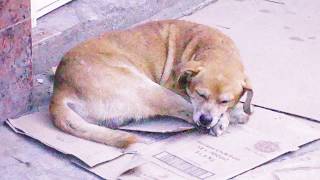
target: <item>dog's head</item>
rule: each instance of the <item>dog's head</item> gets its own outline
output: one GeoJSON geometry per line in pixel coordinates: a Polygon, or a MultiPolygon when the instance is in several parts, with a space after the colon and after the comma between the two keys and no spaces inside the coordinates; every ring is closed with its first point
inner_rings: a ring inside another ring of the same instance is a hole
{"type": "Polygon", "coordinates": [[[233,59],[229,57],[229,59],[223,59],[219,58],[211,59],[198,59],[194,58],[186,63],[180,65],[178,76],[178,83],[180,87],[186,90],[187,95],[188,95],[193,106],[193,120],[197,125],[208,128],[213,127],[219,120],[223,116],[235,106],[243,95],[247,93],[246,100],[243,107],[244,107],[244,113],[251,114],[250,105],[253,94],[252,88],[248,79],[244,72],[243,67],[239,59],[233,59]]]}

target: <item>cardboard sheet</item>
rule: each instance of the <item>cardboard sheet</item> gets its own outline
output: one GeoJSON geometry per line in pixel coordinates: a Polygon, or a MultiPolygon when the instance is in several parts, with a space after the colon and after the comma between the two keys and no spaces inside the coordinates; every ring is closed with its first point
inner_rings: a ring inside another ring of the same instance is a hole
{"type": "Polygon", "coordinates": [[[280,180],[278,179],[285,180],[299,179],[312,180],[318,180],[320,172],[320,151],[310,152],[301,156],[290,159],[274,162],[258,168],[235,178],[235,180],[253,180],[257,179],[262,180],[280,180]]]}
{"type": "MultiPolygon", "coordinates": [[[[130,175],[126,175],[122,178],[133,177],[148,176],[160,179],[163,177],[173,178],[180,177],[183,179],[203,179],[230,178],[249,170],[279,156],[287,152],[296,150],[301,145],[315,140],[320,138],[320,124],[315,122],[304,120],[262,109],[256,108],[254,113],[249,123],[244,125],[235,125],[230,127],[226,133],[219,137],[215,137],[206,134],[202,134],[195,130],[176,133],[163,133],[133,132],[144,141],[135,144],[128,149],[123,150],[81,139],[62,132],[53,126],[47,111],[40,112],[14,119],[7,120],[7,123],[15,132],[27,135],[63,153],[72,155],[82,161],[75,161],[75,164],[103,178],[112,179],[133,168],[143,164],[141,171],[139,172],[140,167],[137,168],[138,171],[131,171],[130,175]],[[157,167],[157,171],[153,170],[157,167]]],[[[146,126],[140,124],[145,130],[151,131],[159,127],[168,127],[170,124],[180,130],[179,125],[185,126],[185,124],[174,120],[169,120],[160,125],[160,122],[150,123],[146,126]]],[[[138,124],[133,125],[139,129],[139,124],[138,124]]],[[[174,129],[169,128],[170,131],[174,129]]]]}
{"type": "MultiPolygon", "coordinates": [[[[177,176],[183,177],[185,179],[227,179],[249,170],[274,158],[289,151],[296,150],[297,147],[288,142],[264,135],[246,128],[240,129],[233,128],[229,133],[217,138],[197,133],[185,134],[170,140],[154,149],[147,159],[162,168],[161,169],[172,172],[177,176]]],[[[161,177],[153,177],[159,179],[161,177]]]]}
{"type": "Polygon", "coordinates": [[[278,1],[279,3],[275,3],[271,1],[255,1],[251,0],[243,1],[219,1],[183,19],[200,23],[215,27],[227,34],[234,40],[240,51],[245,67],[254,87],[255,95],[253,100],[255,104],[266,107],[314,119],[320,121],[320,113],[319,109],[320,105],[320,66],[319,62],[320,52],[320,29],[319,12],[320,1],[301,1],[297,0],[285,1],[278,1]]]}
{"type": "Polygon", "coordinates": [[[140,155],[134,154],[125,154],[111,161],[97,165],[98,166],[92,167],[84,166],[81,162],[75,161],[72,162],[77,165],[79,165],[78,166],[87,170],[99,176],[109,180],[118,179],[116,178],[127,171],[143,164],[146,162],[140,155]]]}
{"type": "Polygon", "coordinates": [[[65,133],[57,129],[52,123],[48,112],[38,112],[29,115],[23,116],[17,119],[10,119],[6,121],[9,126],[17,133],[26,135],[41,142],[42,143],[59,151],[65,154],[73,155],[79,159],[84,163],[90,167],[92,167],[96,165],[116,158],[124,154],[122,150],[109,146],[82,139],[76,137],[65,133]]]}
{"type": "Polygon", "coordinates": [[[216,138],[205,134],[200,134],[195,131],[180,134],[151,145],[148,152],[144,151],[145,157],[149,162],[128,173],[121,176],[120,179],[226,179],[231,178],[256,167],[273,159],[287,152],[296,150],[302,145],[320,138],[320,124],[315,122],[304,120],[262,109],[256,108],[251,120],[247,125],[238,125],[230,127],[228,131],[220,137],[216,138]]]}
{"type": "Polygon", "coordinates": [[[194,129],[195,127],[189,123],[186,122],[177,118],[164,117],[164,118],[153,120],[152,121],[148,120],[130,124],[125,126],[121,126],[119,129],[125,130],[138,131],[146,132],[161,133],[169,133],[180,132],[188,130],[194,129]]]}
{"type": "Polygon", "coordinates": [[[184,177],[180,176],[179,175],[164,168],[160,165],[157,164],[153,162],[149,162],[140,166],[129,171],[124,174],[123,174],[117,179],[124,180],[142,180],[140,179],[147,180],[159,180],[157,179],[166,180],[186,180],[184,177]]]}
{"type": "Polygon", "coordinates": [[[125,150],[116,148],[76,137],[65,133],[59,130],[52,124],[47,107],[40,107],[41,112],[38,112],[15,119],[8,119],[6,122],[16,133],[25,135],[37,140],[46,145],[66,154],[74,156],[77,159],[71,158],[72,162],[78,166],[106,179],[113,179],[128,170],[144,163],[145,161],[137,152],[137,150],[145,148],[151,144],[163,140],[172,136],[179,132],[189,130],[195,127],[181,120],[176,119],[162,118],[160,124],[158,120],[154,120],[144,123],[138,123],[125,126],[122,128],[134,131],[130,133],[134,133],[142,141],[130,149],[125,150]],[[163,132],[161,133],[148,133],[153,131],[156,132],[163,132]],[[159,128],[154,128],[159,126],[159,128]]]}

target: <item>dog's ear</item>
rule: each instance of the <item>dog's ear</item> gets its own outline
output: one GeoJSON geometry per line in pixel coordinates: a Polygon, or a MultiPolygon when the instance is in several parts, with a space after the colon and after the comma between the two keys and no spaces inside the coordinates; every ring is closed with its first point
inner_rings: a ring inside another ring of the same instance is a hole
{"type": "Polygon", "coordinates": [[[179,75],[178,80],[179,87],[182,89],[186,89],[188,85],[192,78],[193,77],[198,73],[198,72],[190,70],[187,70],[183,72],[179,75]]]}
{"type": "Polygon", "coordinates": [[[253,111],[252,111],[251,107],[251,103],[253,96],[253,91],[251,83],[247,77],[246,77],[243,83],[243,95],[246,94],[246,98],[244,103],[243,105],[243,109],[246,114],[251,115],[253,111]]]}
{"type": "Polygon", "coordinates": [[[188,85],[192,78],[193,77],[197,75],[200,72],[201,68],[199,65],[199,63],[195,61],[190,61],[182,65],[179,65],[177,70],[176,73],[179,87],[182,89],[185,89],[188,85]]]}

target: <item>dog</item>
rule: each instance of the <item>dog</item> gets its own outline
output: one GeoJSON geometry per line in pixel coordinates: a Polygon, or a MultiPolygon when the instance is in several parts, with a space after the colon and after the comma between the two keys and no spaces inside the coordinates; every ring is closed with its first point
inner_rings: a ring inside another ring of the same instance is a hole
{"type": "Polygon", "coordinates": [[[244,68],[241,62],[239,53],[232,40],[219,31],[207,26],[180,20],[165,20],[161,21],[150,22],[122,31],[107,32],[95,38],[79,44],[64,55],[57,69],[54,80],[54,89],[49,109],[54,125],[63,131],[78,137],[121,148],[126,148],[131,144],[137,142],[137,137],[128,132],[117,130],[117,127],[131,122],[156,116],[170,116],[179,118],[208,130],[212,134],[218,136],[226,129],[230,121],[237,123],[246,123],[251,113],[250,105],[253,94],[252,88],[248,79],[244,72],[244,68]],[[247,97],[241,112],[236,108],[239,100],[247,91],[247,97]]]}

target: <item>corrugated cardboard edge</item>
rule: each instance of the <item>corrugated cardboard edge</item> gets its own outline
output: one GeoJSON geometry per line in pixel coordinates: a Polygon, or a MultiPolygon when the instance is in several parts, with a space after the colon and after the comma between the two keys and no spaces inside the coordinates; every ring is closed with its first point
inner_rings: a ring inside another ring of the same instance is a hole
{"type": "Polygon", "coordinates": [[[127,163],[121,165],[121,167],[116,167],[112,164],[115,163],[117,163],[120,159],[127,155],[130,155],[130,154],[124,154],[114,159],[114,161],[106,162],[107,163],[102,163],[94,167],[90,167],[86,166],[80,162],[76,159],[72,159],[71,162],[77,166],[104,179],[116,179],[123,174],[128,171],[138,167],[148,162],[142,156],[138,154],[131,154],[132,155],[134,155],[135,159],[133,160],[127,161],[123,161],[127,163]],[[104,173],[98,172],[100,171],[95,168],[105,168],[102,166],[111,166],[115,168],[122,168],[120,169],[116,169],[119,171],[115,172],[110,172],[104,173]]]}
{"type": "Polygon", "coordinates": [[[60,152],[71,157],[73,157],[69,159],[76,159],[84,165],[82,166],[93,167],[102,163],[110,162],[111,161],[119,157],[120,157],[125,154],[133,154],[129,152],[124,152],[120,155],[111,159],[109,159],[98,164],[92,165],[91,165],[87,163],[83,160],[76,156],[68,153],[64,151],[63,150],[56,147],[51,146],[51,145],[36,138],[20,129],[14,126],[14,125],[10,120],[12,119],[7,119],[5,122],[15,133],[23,135],[31,138],[38,141],[39,142],[43,144],[60,152]]]}
{"type": "Polygon", "coordinates": [[[144,132],[155,133],[173,133],[182,132],[194,129],[196,128],[195,126],[189,123],[182,119],[174,117],[168,116],[164,116],[157,118],[153,118],[142,120],[135,122],[119,127],[119,129],[123,130],[134,131],[144,132]]]}
{"type": "Polygon", "coordinates": [[[127,126],[119,127],[119,129],[129,131],[147,132],[150,133],[175,133],[182,132],[190,130],[195,129],[195,127],[189,128],[191,127],[180,127],[174,130],[166,131],[165,129],[164,131],[158,130],[157,132],[157,129],[147,129],[145,128],[143,129],[138,126],[133,126],[129,125],[127,126]]]}
{"type": "Polygon", "coordinates": [[[14,126],[10,121],[10,119],[7,119],[5,122],[5,124],[9,126],[15,133],[19,134],[26,135],[26,133],[19,129],[14,126]]]}

